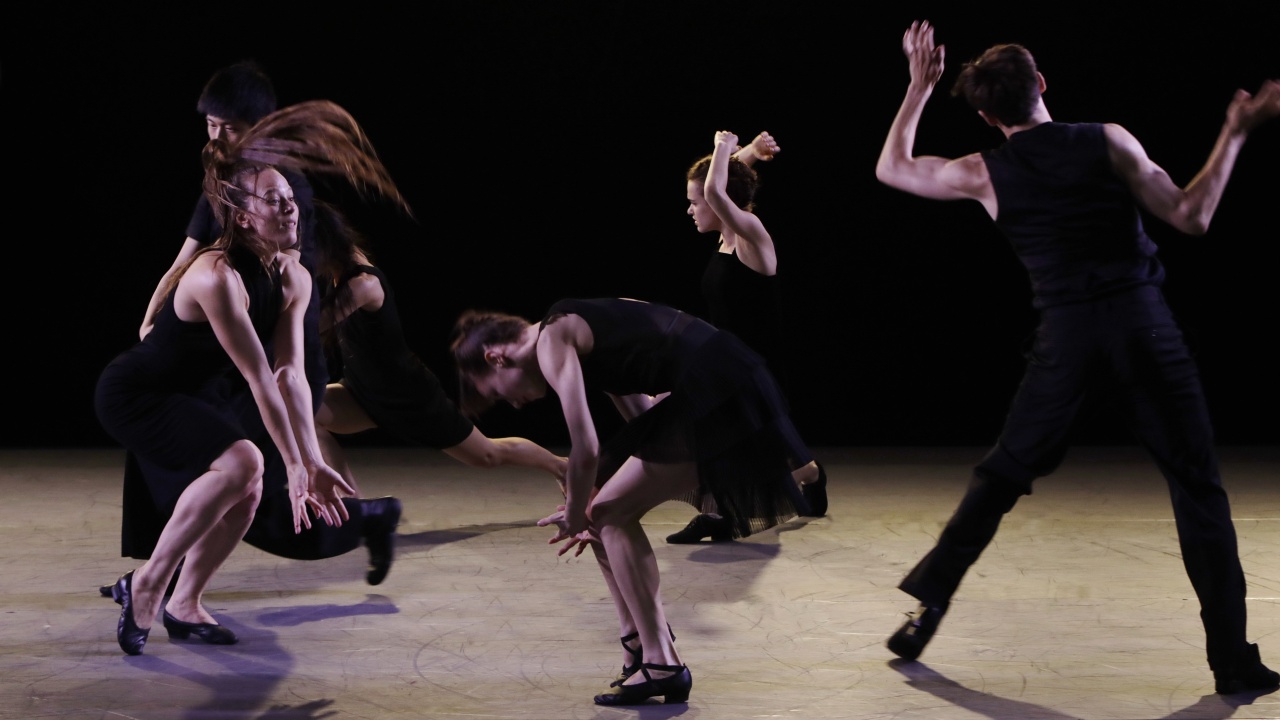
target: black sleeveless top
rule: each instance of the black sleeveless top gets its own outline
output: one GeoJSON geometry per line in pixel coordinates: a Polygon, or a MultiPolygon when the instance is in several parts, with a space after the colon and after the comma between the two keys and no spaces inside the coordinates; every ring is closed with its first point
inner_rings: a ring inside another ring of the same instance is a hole
{"type": "Polygon", "coordinates": [[[1125,182],[1112,169],[1103,125],[1047,122],[1012,135],[1002,146],[982,153],[998,203],[996,223],[1029,273],[1036,308],[1089,301],[1144,285],[1159,286],[1164,280],[1164,270],[1156,255],[1157,247],[1144,231],[1138,207],[1125,182]]]}

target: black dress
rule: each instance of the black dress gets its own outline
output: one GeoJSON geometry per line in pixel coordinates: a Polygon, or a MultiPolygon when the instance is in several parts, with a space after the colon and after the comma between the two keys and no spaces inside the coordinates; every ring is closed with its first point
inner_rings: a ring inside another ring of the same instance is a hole
{"type": "MultiPolygon", "coordinates": [[[[185,322],[176,315],[171,291],[155,317],[153,328],[144,339],[114,359],[101,373],[95,389],[95,410],[104,429],[128,451],[123,500],[122,555],[140,558],[148,557],[183,491],[234,442],[254,437],[239,416],[204,393],[210,381],[236,371],[236,367],[215,336],[209,322],[185,322]]],[[[243,279],[249,297],[249,316],[260,341],[268,343],[280,314],[282,294],[278,271],[269,273],[252,253],[234,251],[226,256],[243,279]]]]}
{"type": "Polygon", "coordinates": [[[406,344],[392,289],[384,274],[375,266],[359,265],[342,278],[342,284],[359,274],[366,273],[378,278],[385,297],[380,308],[372,311],[357,310],[337,326],[336,332],[342,364],[340,383],[350,391],[356,401],[377,426],[402,442],[440,449],[457,446],[471,434],[474,424],[464,416],[446,394],[438,378],[406,344]]]}
{"type": "Polygon", "coordinates": [[[715,252],[704,270],[700,286],[707,308],[706,319],[718,328],[732,332],[765,358],[774,377],[785,390],[789,383],[784,356],[782,298],[779,275],[762,275],[741,262],[736,253],[715,252]]]}
{"type": "MultiPolygon", "coordinates": [[[[710,492],[740,538],[792,518],[798,513],[788,488],[791,472],[813,458],[790,419],[788,404],[762,357],[737,338],[692,315],[661,305],[632,300],[608,298],[587,300],[567,299],[555,303],[543,318],[541,328],[568,314],[580,316],[593,332],[593,349],[580,357],[586,389],[617,395],[670,393],[650,409],[629,421],[602,446],[597,485],[604,485],[630,456],[657,463],[694,462],[698,468],[699,492],[710,492]]],[[[697,495],[678,498],[694,504],[697,495]]]]}

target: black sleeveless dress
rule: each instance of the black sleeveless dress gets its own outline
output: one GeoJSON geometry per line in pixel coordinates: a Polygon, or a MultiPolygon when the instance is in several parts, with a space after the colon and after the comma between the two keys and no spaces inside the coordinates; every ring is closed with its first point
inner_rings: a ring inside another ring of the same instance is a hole
{"type": "Polygon", "coordinates": [[[742,262],[735,253],[716,252],[710,259],[702,275],[700,288],[707,307],[706,319],[718,328],[734,333],[755,351],[764,357],[776,381],[786,390],[789,384],[784,356],[782,294],[778,275],[764,275],[753,270],[742,262]]]}
{"type": "Polygon", "coordinates": [[[662,305],[633,300],[609,299],[565,299],[553,304],[542,321],[541,328],[568,314],[581,316],[593,333],[593,349],[580,357],[586,389],[619,395],[671,393],[649,410],[632,419],[602,445],[597,485],[604,485],[630,456],[657,463],[694,462],[697,467],[700,489],[680,499],[695,505],[699,493],[708,492],[716,499],[720,513],[730,519],[736,535],[742,537],[767,528],[798,515],[790,492],[790,473],[813,458],[790,419],[787,402],[762,357],[737,338],[692,315],[662,305]]]}
{"type": "Polygon", "coordinates": [[[392,289],[385,275],[376,267],[361,264],[345,275],[340,282],[345,283],[354,275],[367,273],[377,278],[383,290],[384,302],[376,311],[358,310],[347,317],[336,330],[342,364],[340,383],[350,391],[359,405],[379,427],[402,442],[441,449],[458,445],[472,433],[473,423],[464,416],[445,392],[438,378],[406,344],[392,289]]]}
{"type": "MultiPolygon", "coordinates": [[[[207,393],[208,383],[237,370],[207,322],[186,322],[177,317],[171,292],[155,317],[154,327],[143,340],[119,355],[102,371],[95,389],[95,410],[104,430],[127,450],[123,504],[122,555],[147,558],[182,492],[234,442],[253,437],[235,412],[211,400],[207,393]]],[[[260,341],[267,346],[281,312],[282,296],[279,271],[268,272],[255,256],[246,251],[233,251],[225,256],[243,279],[249,298],[249,316],[260,341]]]]}

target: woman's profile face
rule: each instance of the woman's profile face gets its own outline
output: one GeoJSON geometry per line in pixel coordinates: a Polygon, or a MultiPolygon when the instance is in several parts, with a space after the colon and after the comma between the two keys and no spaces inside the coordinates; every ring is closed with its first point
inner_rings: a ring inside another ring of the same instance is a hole
{"type": "Polygon", "coordinates": [[[247,182],[244,188],[249,194],[247,211],[240,212],[241,225],[252,229],[263,238],[275,243],[280,250],[294,247],[297,243],[298,210],[291,187],[285,178],[276,169],[268,168],[246,178],[247,182]]]}
{"type": "Polygon", "coordinates": [[[705,233],[710,232],[718,232],[722,229],[719,217],[706,202],[704,195],[704,183],[691,179],[687,184],[687,198],[689,202],[687,214],[692,217],[699,232],[705,233]]]}
{"type": "Polygon", "coordinates": [[[505,401],[517,409],[530,402],[544,397],[546,393],[546,383],[540,373],[534,372],[515,364],[492,368],[487,374],[471,377],[475,391],[482,397],[492,402],[505,401]]]}

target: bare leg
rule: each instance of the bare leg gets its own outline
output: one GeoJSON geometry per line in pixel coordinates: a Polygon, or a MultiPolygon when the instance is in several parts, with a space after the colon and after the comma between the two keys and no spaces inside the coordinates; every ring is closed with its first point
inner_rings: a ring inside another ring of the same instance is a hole
{"type": "MultiPolygon", "coordinates": [[[[657,505],[694,489],[698,483],[693,463],[661,464],[646,463],[634,457],[628,459],[614,476],[605,484],[592,502],[591,517],[602,544],[606,562],[600,565],[617,605],[624,635],[631,631],[625,620],[629,617],[640,636],[644,662],[665,665],[682,665],[670,635],[661,600],[658,566],[651,546],[640,522],[643,515],[657,505]]],[[[630,681],[641,682],[645,677],[636,675],[630,681]]]]}
{"type": "Polygon", "coordinates": [[[816,461],[810,461],[809,463],[793,471],[792,476],[795,481],[801,486],[812,483],[818,480],[819,474],[819,467],[816,461]]]}
{"type": "MultiPolygon", "coordinates": [[[[211,464],[210,469],[184,490],[149,559],[134,572],[132,587],[133,616],[139,628],[149,628],[159,611],[165,590],[179,562],[209,533],[222,524],[229,513],[242,514],[246,501],[255,507],[262,491],[263,458],[257,447],[246,439],[233,444],[211,464]]],[[[202,592],[212,572],[226,556],[216,560],[217,539],[203,549],[201,558],[192,558],[205,567],[185,569],[178,585],[186,584],[188,597],[197,589],[202,592]]],[[[225,532],[231,532],[239,521],[233,521],[224,527],[225,532]]]]}
{"type": "Polygon", "coordinates": [[[216,623],[202,605],[202,596],[210,579],[240,542],[253,520],[255,511],[260,499],[260,493],[254,493],[232,507],[188,552],[174,592],[165,608],[178,620],[195,623],[216,623]]]}

